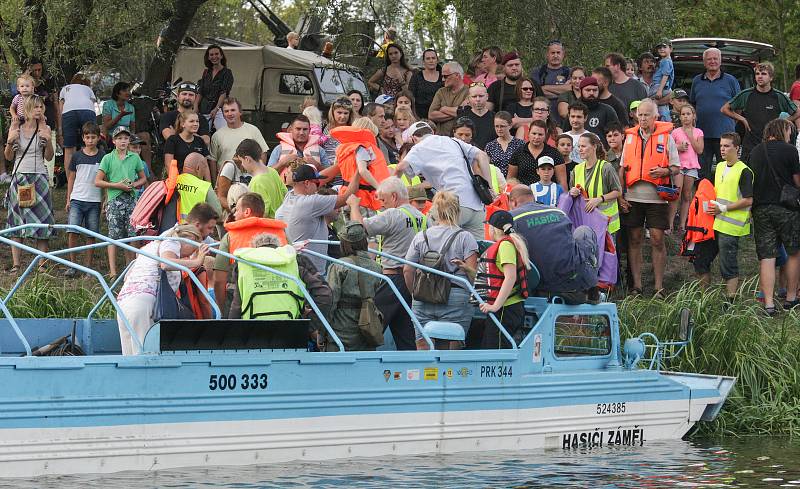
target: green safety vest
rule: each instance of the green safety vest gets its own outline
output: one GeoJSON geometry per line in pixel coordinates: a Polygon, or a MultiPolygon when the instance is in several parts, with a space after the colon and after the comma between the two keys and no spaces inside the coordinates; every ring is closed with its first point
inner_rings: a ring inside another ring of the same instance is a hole
{"type": "MultiPolygon", "coordinates": [[[[575,178],[575,185],[579,186],[585,190],[590,198],[597,198],[607,193],[606,189],[602,188],[602,169],[607,162],[603,160],[598,160],[590,182],[586,183],[585,173],[586,167],[586,161],[575,166],[574,170],[575,178]]],[[[597,208],[609,218],[608,229],[608,233],[616,233],[620,228],[620,220],[617,199],[601,203],[597,208]]]]}
{"type": "Polygon", "coordinates": [[[499,168],[493,165],[489,165],[490,169],[491,179],[491,187],[498,196],[502,193],[500,187],[499,182],[498,175],[501,171],[499,168]]]}
{"type": "MultiPolygon", "coordinates": [[[[238,285],[241,298],[242,310],[241,319],[255,319],[259,318],[278,319],[295,319],[300,317],[304,297],[297,283],[289,279],[255,267],[247,263],[238,262],[238,285]]],[[[295,249],[290,244],[277,248],[260,247],[256,248],[239,248],[233,254],[242,259],[263,265],[291,276],[299,278],[299,273],[295,249]]]]}
{"type": "Polygon", "coordinates": [[[183,173],[177,177],[176,189],[179,194],[178,208],[179,214],[179,223],[184,225],[190,211],[198,204],[206,202],[207,193],[211,187],[211,183],[203,180],[191,174],[183,173]]]}
{"type": "MultiPolygon", "coordinates": [[[[401,174],[399,177],[406,187],[422,184],[420,176],[415,176],[410,179],[405,174],[401,174]]],[[[393,173],[394,169],[398,164],[391,164],[386,167],[391,170],[391,173],[393,173]]]]}
{"type": "MultiPolygon", "coordinates": [[[[726,206],[734,203],[742,198],[739,188],[740,177],[744,171],[753,172],[743,161],[737,161],[733,166],[729,167],[725,164],[718,164],[715,173],[715,185],[716,201],[726,206]],[[726,175],[725,168],[728,170],[726,175]]],[[[732,236],[747,236],[750,232],[750,207],[743,209],[732,210],[715,216],[713,230],[732,236]]]]}

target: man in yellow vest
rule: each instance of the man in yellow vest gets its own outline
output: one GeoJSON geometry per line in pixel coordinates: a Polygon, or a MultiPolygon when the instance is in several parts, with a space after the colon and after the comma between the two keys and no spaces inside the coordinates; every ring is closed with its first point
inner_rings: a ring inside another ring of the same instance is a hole
{"type": "Polygon", "coordinates": [[[185,159],[182,173],[178,175],[175,188],[179,196],[178,203],[178,216],[179,224],[185,224],[188,214],[197,204],[207,203],[221,216],[222,208],[218,198],[212,187],[210,182],[201,179],[200,176],[207,165],[206,158],[198,153],[190,153],[185,159]]]}
{"type": "Polygon", "coordinates": [[[710,284],[710,266],[718,253],[720,257],[720,269],[722,277],[726,283],[726,295],[731,302],[737,291],[739,273],[737,260],[738,256],[739,238],[750,234],[751,208],[753,197],[753,171],[738,158],[741,139],[737,133],[725,133],[720,136],[720,151],[725,164],[719,163],[716,168],[714,183],[716,199],[709,202],[708,213],[715,216],[714,225],[715,239],[697,244],[702,246],[696,250],[694,265],[696,273],[704,284],[710,284]]]}

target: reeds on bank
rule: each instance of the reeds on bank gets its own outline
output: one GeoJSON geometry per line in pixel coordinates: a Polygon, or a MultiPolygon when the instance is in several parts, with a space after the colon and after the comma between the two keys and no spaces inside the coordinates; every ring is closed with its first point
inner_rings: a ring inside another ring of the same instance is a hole
{"type": "Polygon", "coordinates": [[[795,311],[785,311],[773,319],[763,313],[763,305],[754,299],[757,283],[754,278],[741,283],[738,298],[731,304],[726,303],[722,286],[702,289],[697,282],[688,283],[664,300],[629,298],[619,304],[623,340],[646,331],[654,333],[662,340],[676,339],[678,332],[677,326],[679,311],[686,306],[693,312],[694,336],[691,344],[683,355],[665,366],[665,370],[737,376],[737,383],[728,398],[721,414],[714,423],[701,423],[699,434],[704,435],[800,435],[800,380],[797,375],[800,364],[800,315],[795,311]]]}

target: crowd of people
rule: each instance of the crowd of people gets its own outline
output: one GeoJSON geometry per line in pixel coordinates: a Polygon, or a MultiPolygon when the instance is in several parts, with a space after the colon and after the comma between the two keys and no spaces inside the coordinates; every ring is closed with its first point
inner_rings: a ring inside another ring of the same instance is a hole
{"type": "MultiPolygon", "coordinates": [[[[736,299],[740,240],[754,232],[765,312],[777,315],[776,297],[788,308],[796,307],[800,268],[800,163],[796,125],[800,119],[800,82],[787,95],[773,87],[774,68],[768,61],[755,65],[755,86],[741,91],[738,79],[721,70],[721,52],[713,47],[703,53],[704,72],[695,76],[689,91],[676,86],[669,41],[632,60],[613,52],[595,69],[567,65],[565,47],[556,40],[544,47],[545,63],[526,72],[520,53],[487,46],[466,72],[458,62],[441,63],[435,49],[424,50],[421,69],[410,68],[401,45],[389,40],[382,49],[385,65],[368,80],[376,101],[357,91],[341,94],[325,112],[310,98],[285,131],[275,135],[280,144],[270,149],[258,128],[242,120],[242,106],[231,93],[234,74],[227,68],[222,47],[208,47],[202,80],[179,85],[177,109],[163,114],[159,129],[165,140],[166,188],[177,196],[176,209],[166,211],[156,231],[199,241],[220,240],[219,250],[284,270],[301,279],[347,349],[369,349],[377,346],[358,328],[364,299],[373,299],[398,349],[426,349],[427,343],[389,287],[340,263],[329,264],[328,256],[386,275],[422,324],[436,320],[460,323],[472,344],[494,349],[507,344],[502,336],[475,326],[469,291],[408,264],[423,264],[474,282],[486,299],[481,312],[494,312],[515,339],[525,335],[521,302],[530,295],[559,296],[574,304],[598,299],[601,288],[622,287],[631,295],[642,295],[643,245],[650,242],[655,298],[665,298],[666,234],[683,239],[682,255],[690,256],[699,280],[710,286],[712,265],[717,257],[730,302],[736,299]],[[583,199],[581,212],[603,216],[602,231],[573,222],[559,206],[565,199],[583,199]],[[616,282],[603,283],[598,271],[603,252],[623,257],[616,282]],[[535,266],[537,280],[526,279],[535,266]],[[373,250],[389,254],[378,259],[373,250]]],[[[52,159],[53,133],[65,147],[68,222],[99,232],[101,209],[106,215],[108,236],[119,239],[135,235],[131,217],[137,214],[137,199],[155,179],[137,127],[128,84],[119,83],[103,107],[100,125],[89,112],[95,97],[79,75],[60,91],[55,109],[37,92],[40,64],[20,75],[11,108],[12,124],[4,142],[4,157],[13,164],[7,201],[9,227],[54,221],[46,161],[52,159]],[[102,139],[109,143],[105,154],[98,144],[102,139]]],[[[205,266],[218,307],[229,317],[312,317],[313,349],[330,350],[332,342],[293,284],[234,262],[220,254],[211,260],[207,246],[193,248],[169,241],[147,244],[146,250],[188,267],[205,266]]],[[[166,279],[175,291],[181,275],[155,260],[138,258],[118,297],[140,340],[156,319],[158,282],[166,279]]],[[[13,239],[33,238],[46,251],[52,228],[12,230],[13,239]]],[[[109,246],[110,276],[118,274],[116,252],[109,246]]],[[[120,322],[125,354],[133,352],[133,343],[120,322]]],[[[20,251],[14,247],[12,273],[20,268],[20,251]]]]}

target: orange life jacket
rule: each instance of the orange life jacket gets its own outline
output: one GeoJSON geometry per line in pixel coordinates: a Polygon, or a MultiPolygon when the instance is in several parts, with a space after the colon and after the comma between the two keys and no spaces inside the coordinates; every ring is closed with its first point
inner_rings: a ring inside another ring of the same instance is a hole
{"type": "Polygon", "coordinates": [[[697,190],[690,204],[689,209],[686,226],[686,231],[681,248],[681,255],[686,256],[693,256],[694,244],[713,239],[715,235],[713,229],[715,217],[705,211],[709,205],[709,201],[716,198],[714,185],[707,179],[703,179],[699,182],[697,190]]]}
{"type": "MultiPolygon", "coordinates": [[[[357,172],[356,152],[360,146],[371,150],[375,157],[368,167],[370,174],[380,183],[389,176],[389,170],[382,152],[377,145],[376,139],[371,131],[350,126],[340,126],[331,130],[329,134],[340,142],[336,150],[336,165],[346,185],[357,172]]],[[[375,189],[363,177],[359,183],[359,190],[355,193],[361,200],[361,206],[375,210],[379,210],[382,206],[381,202],[375,197],[375,189]]],[[[344,193],[346,188],[340,188],[340,193],[344,193]]]]}
{"type": "MultiPolygon", "coordinates": [[[[319,137],[315,135],[309,135],[309,138],[302,152],[304,157],[313,161],[319,166],[321,163],[321,148],[319,144],[319,137]]],[[[297,148],[291,134],[287,132],[280,132],[275,134],[279,141],[281,149],[279,155],[293,154],[297,154],[297,148]]],[[[291,170],[288,166],[281,171],[281,176],[284,183],[288,185],[291,183],[291,170]]]]}
{"type": "MultiPolygon", "coordinates": [[[[505,278],[502,270],[497,267],[496,260],[499,249],[502,242],[507,241],[513,243],[509,237],[504,237],[493,244],[481,255],[475,280],[476,286],[482,298],[493,305],[496,300],[505,278]]],[[[512,290],[511,295],[519,293],[524,298],[528,298],[527,271],[525,265],[522,261],[521,256],[517,252],[517,275],[516,282],[512,290]]]]}
{"type": "MultiPolygon", "coordinates": [[[[212,319],[213,315],[212,309],[210,304],[198,289],[196,284],[190,279],[187,272],[181,272],[181,279],[182,282],[177,291],[178,298],[189,304],[192,310],[195,319],[212,319]]],[[[206,269],[201,267],[193,271],[203,287],[208,288],[208,277],[206,269]]]]}
{"type": "Polygon", "coordinates": [[[628,188],[638,181],[646,181],[658,185],[669,185],[669,177],[651,178],[648,171],[653,168],[669,168],[669,160],[668,141],[674,125],[670,122],[655,122],[655,130],[644,145],[639,132],[639,125],[626,130],[626,137],[623,149],[623,157],[625,172],[625,181],[628,188]]]}
{"type": "Polygon", "coordinates": [[[239,248],[250,247],[252,238],[258,234],[267,233],[277,235],[281,245],[287,244],[287,240],[285,232],[287,225],[285,222],[279,220],[260,217],[250,217],[241,220],[225,223],[224,227],[228,231],[229,241],[229,253],[233,254],[235,250],[239,248]]]}
{"type": "Polygon", "coordinates": [[[503,193],[496,198],[493,202],[485,207],[485,213],[484,236],[485,240],[492,241],[493,239],[491,230],[488,221],[492,214],[499,210],[510,211],[510,203],[508,193],[503,193]]]}

